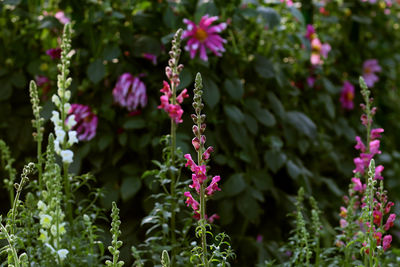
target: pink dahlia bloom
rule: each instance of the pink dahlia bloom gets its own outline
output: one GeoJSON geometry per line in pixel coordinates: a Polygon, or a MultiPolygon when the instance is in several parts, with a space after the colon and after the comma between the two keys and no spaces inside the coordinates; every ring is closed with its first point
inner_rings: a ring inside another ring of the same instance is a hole
{"type": "Polygon", "coordinates": [[[185,19],[182,21],[187,24],[187,28],[182,35],[182,39],[190,38],[185,46],[185,50],[189,51],[192,59],[196,56],[197,51],[199,50],[200,58],[205,61],[209,60],[208,59],[206,49],[210,50],[217,56],[222,56],[222,54],[225,50],[223,44],[227,41],[217,34],[226,29],[227,25],[226,23],[221,23],[217,25],[211,26],[212,23],[218,20],[218,16],[209,17],[209,15],[204,15],[201,19],[198,26],[192,21],[185,19]]]}
{"type": "Polygon", "coordinates": [[[340,100],[343,109],[350,110],[352,110],[354,107],[353,98],[354,100],[355,92],[354,87],[350,82],[346,81],[345,81],[341,91],[340,100]]]}
{"type": "Polygon", "coordinates": [[[381,68],[379,65],[377,60],[375,59],[368,59],[370,60],[366,60],[363,64],[363,73],[362,75],[364,79],[367,86],[369,87],[373,87],[373,86],[379,79],[377,75],[374,73],[379,72],[381,72],[382,69],[381,68]]]}
{"type": "Polygon", "coordinates": [[[66,121],[68,121],[71,115],[74,115],[74,119],[76,123],[71,130],[75,130],[77,133],[77,138],[82,141],[88,141],[92,139],[96,135],[96,131],[98,123],[98,118],[91,110],[89,106],[78,104],[71,104],[71,108],[69,109],[68,114],[66,121]]]}
{"type": "Polygon", "coordinates": [[[54,16],[60,23],[65,25],[66,24],[70,22],[70,20],[65,14],[63,11],[58,11],[54,16]]]}
{"type": "Polygon", "coordinates": [[[132,76],[130,73],[125,73],[120,76],[116,85],[113,91],[114,102],[119,104],[122,107],[126,107],[130,111],[136,111],[140,105],[143,109],[147,104],[146,87],[142,81],[137,77],[132,76]]]}

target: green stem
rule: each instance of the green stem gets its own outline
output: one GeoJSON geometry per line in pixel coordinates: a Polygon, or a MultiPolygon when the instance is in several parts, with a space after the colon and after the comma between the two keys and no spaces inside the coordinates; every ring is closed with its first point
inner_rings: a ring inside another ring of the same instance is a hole
{"type": "Polygon", "coordinates": [[[69,163],[65,163],[63,164],[64,188],[66,196],[67,213],[68,217],[69,223],[72,224],[73,218],[71,203],[71,199],[70,184],[68,174],[69,163]]]}
{"type": "Polygon", "coordinates": [[[201,237],[202,239],[202,248],[203,252],[202,255],[203,259],[202,260],[205,267],[207,267],[209,266],[207,256],[207,250],[206,231],[206,225],[205,227],[206,221],[205,215],[206,213],[205,197],[204,193],[205,189],[204,187],[204,183],[203,183],[200,188],[200,216],[201,216],[200,220],[202,231],[201,237]]]}
{"type": "Polygon", "coordinates": [[[12,252],[13,257],[15,265],[15,267],[20,267],[19,261],[17,253],[10,236],[7,231],[5,227],[4,227],[2,223],[0,223],[0,226],[2,231],[5,235],[9,244],[10,248],[12,252]]]}
{"type": "Polygon", "coordinates": [[[38,131],[40,131],[41,130],[40,123],[37,124],[39,124],[37,128],[37,149],[38,165],[37,163],[38,174],[38,178],[39,188],[41,192],[42,190],[42,146],[42,133],[38,131]]]}

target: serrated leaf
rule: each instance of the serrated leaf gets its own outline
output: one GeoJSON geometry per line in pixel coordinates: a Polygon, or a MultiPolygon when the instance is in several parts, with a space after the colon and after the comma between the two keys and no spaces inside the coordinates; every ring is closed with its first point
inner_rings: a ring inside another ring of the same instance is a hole
{"type": "Polygon", "coordinates": [[[270,60],[265,57],[260,55],[256,55],[254,65],[255,70],[258,74],[260,76],[263,78],[268,79],[273,78],[275,74],[273,66],[273,64],[270,60]]]}
{"type": "Polygon", "coordinates": [[[241,81],[239,80],[241,79],[226,79],[224,83],[224,87],[225,89],[232,98],[236,100],[240,100],[243,96],[244,92],[244,89],[241,81]]]}
{"type": "Polygon", "coordinates": [[[141,180],[137,177],[127,177],[123,179],[122,184],[120,190],[121,196],[124,201],[125,201],[131,198],[138,192],[141,187],[141,180]]]}
{"type": "Polygon", "coordinates": [[[283,152],[274,150],[269,150],[265,152],[264,156],[264,160],[269,169],[271,169],[272,172],[275,173],[281,168],[282,168],[285,163],[287,158],[285,154],[283,152]]]}
{"type": "Polygon", "coordinates": [[[244,116],[242,112],[237,106],[231,105],[225,105],[224,107],[224,111],[227,116],[232,120],[239,124],[243,122],[244,118],[244,116]]]}
{"type": "Polygon", "coordinates": [[[313,121],[307,116],[303,113],[298,111],[290,111],[286,113],[287,122],[295,128],[300,132],[305,135],[311,139],[315,138],[317,133],[316,132],[317,128],[313,121]]]}
{"type": "Polygon", "coordinates": [[[245,188],[246,187],[246,183],[244,179],[242,174],[234,174],[228,178],[227,181],[223,183],[223,185],[224,195],[230,197],[237,195],[242,192],[245,188]]]}

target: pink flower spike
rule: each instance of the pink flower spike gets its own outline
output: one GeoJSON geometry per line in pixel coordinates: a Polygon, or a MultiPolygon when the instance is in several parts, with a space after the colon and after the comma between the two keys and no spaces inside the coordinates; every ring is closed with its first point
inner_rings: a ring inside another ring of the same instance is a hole
{"type": "Polygon", "coordinates": [[[137,111],[140,107],[143,108],[147,105],[147,100],[146,87],[142,81],[137,77],[135,77],[129,73],[123,73],[119,78],[112,92],[114,100],[119,106],[124,107],[129,111],[137,111]]]}
{"type": "Polygon", "coordinates": [[[212,179],[212,181],[208,187],[206,189],[207,193],[209,196],[213,194],[216,191],[221,191],[221,189],[219,188],[217,183],[220,181],[220,176],[214,176],[212,179]]]}
{"type": "Polygon", "coordinates": [[[381,173],[384,169],[384,167],[385,166],[379,165],[375,168],[375,177],[373,177],[377,180],[383,180],[383,175],[382,177],[381,173]]]}
{"type": "Polygon", "coordinates": [[[384,251],[385,251],[390,248],[392,240],[392,236],[390,235],[386,235],[383,239],[383,244],[382,244],[384,251]]]}
{"type": "Polygon", "coordinates": [[[191,194],[190,192],[186,191],[185,193],[184,191],[184,196],[188,197],[186,198],[188,199],[184,202],[187,203],[187,207],[188,206],[190,205],[194,211],[197,211],[199,208],[199,203],[195,200],[194,199],[191,194]]]}
{"type": "Polygon", "coordinates": [[[357,143],[355,146],[355,149],[359,150],[364,153],[366,150],[366,148],[361,139],[359,136],[356,136],[355,139],[357,143]]]}
{"type": "Polygon", "coordinates": [[[392,227],[393,227],[396,216],[396,214],[392,213],[394,214],[390,214],[384,227],[385,231],[387,231],[392,227]]]}
{"type": "Polygon", "coordinates": [[[198,25],[188,19],[184,19],[183,22],[187,24],[187,28],[182,35],[182,39],[190,38],[189,39],[184,49],[190,52],[190,56],[193,60],[199,50],[200,58],[204,61],[208,61],[208,58],[206,50],[207,49],[214,53],[217,56],[222,56],[222,54],[225,50],[222,43],[226,43],[226,40],[220,37],[218,34],[219,33],[226,29],[227,25],[226,23],[221,23],[217,25],[211,26],[212,23],[219,19],[216,17],[209,17],[209,15],[204,15],[201,19],[198,25]]]}
{"type": "Polygon", "coordinates": [[[346,81],[345,81],[343,86],[342,89],[340,97],[340,101],[343,109],[348,110],[352,110],[354,107],[353,98],[354,100],[355,92],[354,87],[350,82],[346,81]]]}
{"type": "Polygon", "coordinates": [[[71,104],[71,108],[69,109],[66,121],[67,124],[71,115],[74,115],[74,119],[76,123],[72,128],[72,130],[76,131],[78,140],[83,141],[88,141],[94,138],[96,131],[98,123],[98,118],[91,110],[89,106],[78,104],[71,104]]]}
{"type": "Polygon", "coordinates": [[[160,92],[164,93],[167,97],[168,98],[170,98],[172,95],[171,88],[170,90],[170,85],[167,83],[169,82],[163,81],[163,87],[164,88],[160,89],[160,92]]]}
{"type": "Polygon", "coordinates": [[[380,134],[384,132],[384,129],[382,128],[375,128],[377,129],[372,129],[371,132],[371,140],[377,139],[382,137],[381,136],[380,134]]]}
{"type": "Polygon", "coordinates": [[[200,188],[201,184],[199,182],[199,180],[198,180],[196,175],[194,174],[192,174],[192,178],[193,184],[191,185],[189,185],[189,187],[195,189],[198,194],[200,194],[200,188]]]}
{"type": "Polygon", "coordinates": [[[382,217],[382,212],[378,211],[379,210],[374,210],[373,213],[373,223],[378,226],[380,226],[382,217]]]}

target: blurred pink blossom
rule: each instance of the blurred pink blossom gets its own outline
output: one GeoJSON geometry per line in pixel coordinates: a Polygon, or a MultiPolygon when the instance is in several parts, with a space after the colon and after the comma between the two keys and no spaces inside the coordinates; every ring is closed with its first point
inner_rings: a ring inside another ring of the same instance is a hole
{"type": "Polygon", "coordinates": [[[147,105],[146,87],[142,81],[137,77],[132,76],[130,73],[123,73],[119,78],[117,83],[114,88],[112,93],[114,98],[114,102],[118,104],[122,107],[126,107],[129,112],[139,110],[139,106],[143,108],[147,105]]]}
{"type": "Polygon", "coordinates": [[[354,107],[353,98],[354,100],[355,92],[354,87],[349,81],[345,81],[341,91],[340,100],[341,104],[343,109],[350,110],[352,110],[354,107]]]}
{"type": "Polygon", "coordinates": [[[63,11],[58,11],[54,16],[60,23],[65,25],[66,24],[70,22],[70,20],[65,14],[63,11]]]}
{"type": "Polygon", "coordinates": [[[373,86],[379,79],[377,75],[374,73],[379,72],[381,72],[382,69],[381,68],[379,65],[377,60],[375,59],[368,59],[370,60],[366,60],[363,64],[363,73],[362,75],[364,79],[367,86],[369,87],[373,87],[373,86]]]}
{"type": "Polygon", "coordinates": [[[96,135],[96,131],[98,123],[98,117],[91,111],[90,107],[85,105],[79,104],[71,104],[71,108],[69,109],[67,118],[65,119],[67,123],[71,115],[74,115],[74,119],[76,123],[71,130],[75,130],[77,133],[77,138],[82,141],[88,141],[92,139],[96,135]]]}

